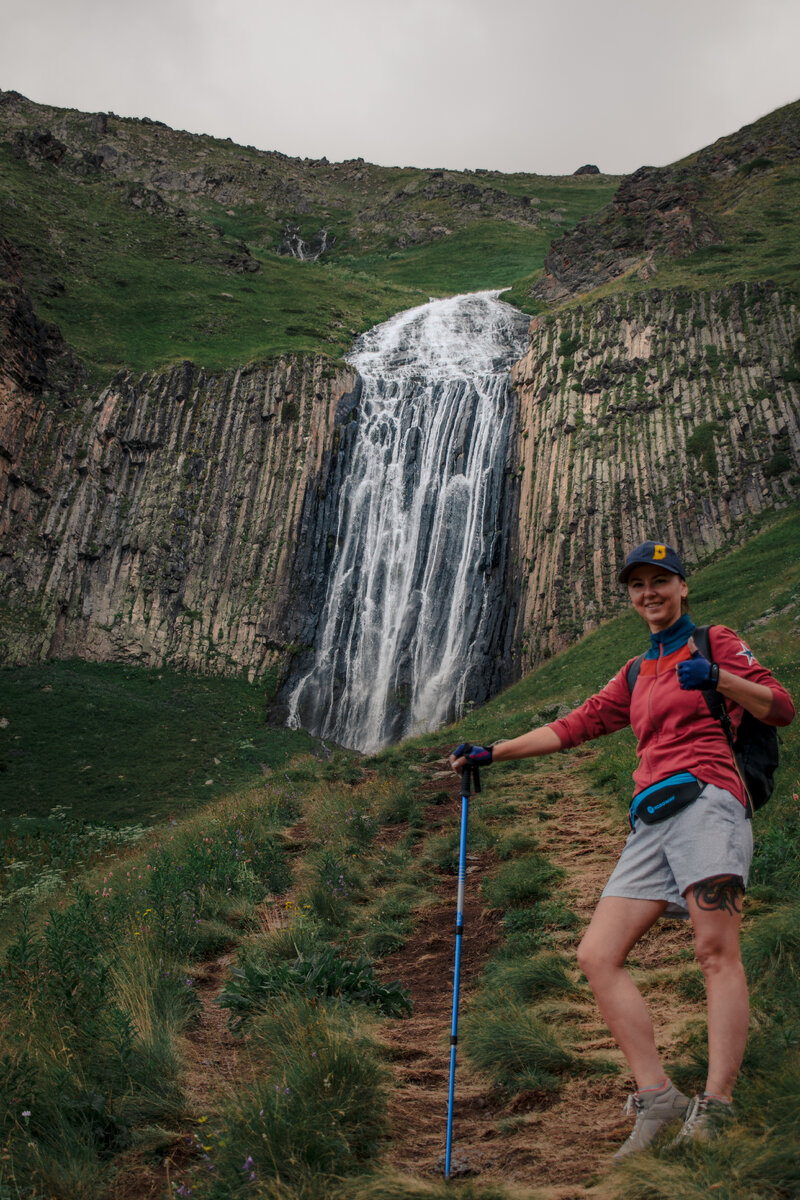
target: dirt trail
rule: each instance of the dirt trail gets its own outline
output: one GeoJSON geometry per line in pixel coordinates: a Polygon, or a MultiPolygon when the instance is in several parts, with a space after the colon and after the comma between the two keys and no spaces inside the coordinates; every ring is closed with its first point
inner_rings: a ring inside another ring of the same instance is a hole
{"type": "MultiPolygon", "coordinates": [[[[576,1200],[610,1168],[610,1156],[630,1129],[621,1111],[632,1084],[626,1068],[587,991],[571,1007],[572,1049],[618,1062],[620,1074],[570,1078],[557,1096],[524,1095],[505,1103],[458,1052],[454,1114],[453,1169],[462,1165],[478,1173],[481,1183],[514,1183],[555,1200],[576,1200]]],[[[409,1020],[387,1022],[383,1036],[390,1053],[397,1084],[392,1099],[393,1142],[388,1155],[391,1165],[408,1174],[429,1174],[444,1153],[447,1108],[456,882],[451,875],[438,890],[442,901],[426,912],[404,949],[383,961],[381,972],[385,978],[399,978],[411,991],[415,1011],[409,1020]]],[[[567,872],[558,896],[581,917],[581,927],[567,936],[559,948],[570,958],[625,839],[624,824],[589,793],[586,781],[565,758],[530,779],[538,793],[560,794],[548,820],[538,826],[543,850],[567,872]]],[[[499,916],[481,909],[478,887],[488,862],[474,859],[468,867],[462,970],[462,1007],[502,932],[499,916]]],[[[674,965],[676,955],[692,941],[684,922],[661,922],[639,946],[633,963],[636,974],[653,981],[660,969],[674,965]]],[[[670,1020],[663,995],[656,1017],[661,1048],[668,1054],[681,1027],[700,1008],[681,1002],[680,1020],[670,1020]]],[[[516,798],[514,824],[542,821],[542,802],[516,798]]],[[[454,793],[451,803],[436,810],[440,817],[459,822],[458,780],[436,779],[454,793]]]]}
{"type": "MultiPolygon", "coordinates": [[[[527,1093],[507,1102],[473,1070],[459,1050],[454,1115],[453,1174],[476,1173],[479,1183],[514,1184],[548,1200],[581,1200],[609,1169],[612,1152],[630,1130],[621,1110],[632,1085],[622,1060],[599,1017],[587,988],[569,1004],[568,1042],[576,1054],[598,1055],[621,1064],[619,1075],[582,1075],[568,1080],[556,1096],[527,1093]]],[[[414,1008],[410,1019],[383,1021],[381,1029],[396,1083],[390,1099],[392,1139],[386,1153],[387,1165],[412,1176],[431,1176],[443,1162],[449,1070],[456,883],[454,875],[443,875],[433,888],[436,899],[420,913],[416,928],[402,949],[380,961],[379,972],[384,979],[399,979],[411,992],[414,1008]]],[[[586,780],[569,758],[558,758],[528,778],[496,773],[490,790],[513,800],[515,812],[509,823],[532,830],[550,859],[566,871],[557,896],[580,917],[580,928],[562,935],[557,949],[570,958],[625,839],[624,823],[590,793],[586,780]],[[543,807],[542,794],[551,798],[549,807],[543,807]]],[[[184,1039],[189,1127],[158,1166],[123,1168],[108,1193],[108,1200],[163,1200],[169,1180],[181,1177],[193,1156],[189,1136],[201,1114],[213,1114],[222,1099],[247,1080],[251,1070],[245,1045],[233,1038],[226,1026],[227,1013],[216,1004],[233,955],[225,953],[194,968],[200,1011],[184,1039]]],[[[637,946],[634,970],[660,993],[657,1016],[660,1046],[668,1055],[687,1019],[702,1010],[682,999],[679,1013],[670,1018],[671,986],[659,983],[659,970],[674,979],[676,958],[692,942],[684,922],[662,922],[637,946]]],[[[498,865],[492,852],[468,855],[461,985],[461,1013],[503,931],[500,914],[483,910],[479,890],[481,879],[498,865]]],[[[428,827],[454,829],[461,818],[458,779],[433,762],[421,770],[420,790],[451,793],[450,802],[433,804],[426,813],[428,827]]],[[[285,924],[289,917],[282,904],[261,912],[265,930],[285,924]]],[[[287,837],[301,851],[305,834],[302,821],[287,837]]],[[[388,846],[402,834],[397,826],[385,829],[380,841],[388,846]]]]}

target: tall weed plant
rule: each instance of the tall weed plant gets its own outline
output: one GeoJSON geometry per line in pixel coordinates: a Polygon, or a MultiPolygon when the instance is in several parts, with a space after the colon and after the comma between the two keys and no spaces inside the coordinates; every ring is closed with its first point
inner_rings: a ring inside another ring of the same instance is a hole
{"type": "Polygon", "coordinates": [[[176,1036],[198,1009],[188,962],[231,933],[221,919],[284,890],[291,876],[278,830],[285,814],[283,790],[264,790],[248,805],[224,802],[181,827],[162,830],[144,853],[116,861],[91,889],[77,889],[72,900],[63,899],[39,928],[19,912],[19,929],[5,950],[0,1008],[5,1048],[0,1063],[0,1124],[4,1137],[4,1154],[0,1156],[0,1186],[16,1187],[15,1199],[41,1197],[69,1200],[76,1196],[97,1196],[114,1156],[133,1145],[144,1129],[178,1120],[185,1106],[176,1036]]]}

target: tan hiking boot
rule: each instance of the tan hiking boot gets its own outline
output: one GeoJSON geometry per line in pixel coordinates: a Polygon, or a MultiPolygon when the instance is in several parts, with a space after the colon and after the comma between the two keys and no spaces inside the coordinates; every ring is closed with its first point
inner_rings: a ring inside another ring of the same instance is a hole
{"type": "Polygon", "coordinates": [[[636,1114],[634,1128],[626,1141],[613,1156],[613,1161],[619,1161],[631,1154],[647,1149],[653,1142],[661,1130],[669,1123],[685,1116],[690,1104],[689,1098],[676,1089],[670,1080],[665,1087],[657,1092],[635,1093],[629,1097],[625,1107],[626,1115],[636,1114]]]}

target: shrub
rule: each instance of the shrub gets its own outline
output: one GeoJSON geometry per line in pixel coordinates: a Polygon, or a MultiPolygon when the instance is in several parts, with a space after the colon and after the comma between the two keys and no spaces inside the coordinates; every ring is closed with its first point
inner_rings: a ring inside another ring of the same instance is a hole
{"type": "Polygon", "coordinates": [[[800,904],[793,902],[761,918],[742,941],[742,958],[747,976],[752,983],[755,999],[776,1015],[791,1012],[796,1017],[800,1017],[800,904]]]}
{"type": "Polygon", "coordinates": [[[764,472],[766,478],[771,478],[776,477],[792,469],[794,465],[793,461],[788,454],[782,451],[777,451],[765,465],[764,472]]]}
{"type": "Polygon", "coordinates": [[[687,438],[686,447],[688,453],[699,459],[703,470],[710,475],[716,474],[718,469],[714,439],[715,434],[721,432],[721,427],[717,421],[705,421],[697,425],[691,435],[687,438]]]}
{"type": "Polygon", "coordinates": [[[165,969],[148,947],[129,947],[122,956],[113,952],[107,929],[98,921],[95,900],[84,892],[65,911],[53,913],[42,937],[34,938],[25,924],[6,953],[0,1009],[8,1050],[0,1066],[0,1129],[4,1130],[8,1155],[0,1159],[0,1183],[12,1172],[17,1179],[38,1177],[47,1196],[64,1198],[93,1193],[104,1171],[103,1162],[132,1143],[135,1126],[173,1120],[183,1111],[184,1099],[179,1081],[180,1066],[171,1035],[187,1021],[197,1005],[183,973],[165,969]]]}
{"type": "Polygon", "coordinates": [[[255,1182],[261,1195],[272,1180],[298,1188],[301,1194],[314,1179],[316,1195],[327,1194],[326,1178],[346,1176],[362,1169],[375,1157],[386,1130],[386,1075],[374,1044],[364,1034],[356,1032],[340,1011],[296,997],[284,999],[260,1020],[257,1037],[270,1051],[271,1064],[267,1075],[251,1085],[227,1108],[217,1129],[212,1129],[200,1144],[205,1164],[192,1183],[193,1195],[225,1198],[243,1193],[255,1182]]]}

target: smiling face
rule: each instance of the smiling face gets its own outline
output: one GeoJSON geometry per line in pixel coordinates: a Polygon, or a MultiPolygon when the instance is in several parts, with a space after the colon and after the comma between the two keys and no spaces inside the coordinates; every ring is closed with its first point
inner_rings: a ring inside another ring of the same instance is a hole
{"type": "Polygon", "coordinates": [[[688,587],[686,581],[676,574],[659,567],[647,564],[640,564],[633,569],[627,579],[628,592],[635,609],[647,623],[651,632],[657,632],[668,628],[678,620],[682,614],[682,600],[688,596],[688,587]]]}

